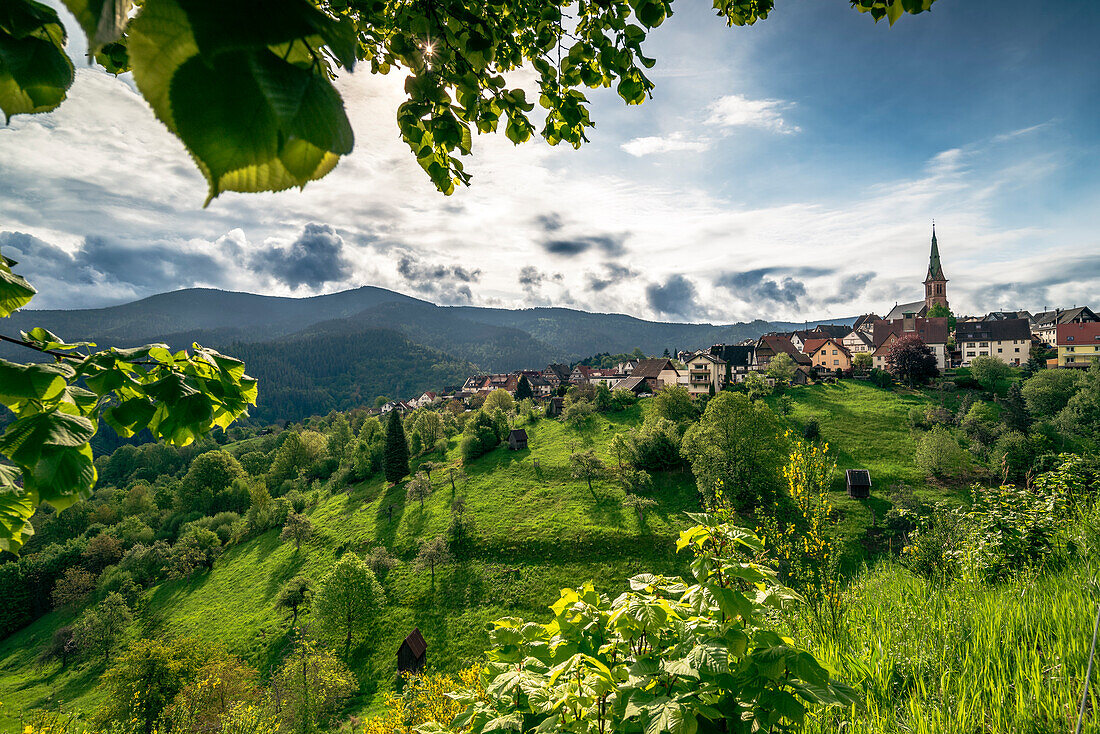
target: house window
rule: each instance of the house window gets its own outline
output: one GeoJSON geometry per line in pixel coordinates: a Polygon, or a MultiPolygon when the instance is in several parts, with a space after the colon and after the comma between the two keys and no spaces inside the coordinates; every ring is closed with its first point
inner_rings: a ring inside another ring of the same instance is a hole
{"type": "Polygon", "coordinates": [[[839,365],[839,363],[840,363],[838,359],[834,359],[833,362],[834,365],[839,365]]]}
{"type": "Polygon", "coordinates": [[[1003,351],[1003,349],[1002,348],[998,348],[997,351],[998,353],[1002,353],[1003,351]]]}
{"type": "Polygon", "coordinates": [[[1019,353],[1020,349],[1019,348],[1015,348],[1015,353],[1019,353]]]}
{"type": "Polygon", "coordinates": [[[966,354],[967,357],[973,357],[975,356],[975,352],[973,351],[968,351],[966,354]]]}
{"type": "Polygon", "coordinates": [[[1070,335],[1071,336],[1067,336],[1067,341],[1074,341],[1074,336],[1070,335]]]}

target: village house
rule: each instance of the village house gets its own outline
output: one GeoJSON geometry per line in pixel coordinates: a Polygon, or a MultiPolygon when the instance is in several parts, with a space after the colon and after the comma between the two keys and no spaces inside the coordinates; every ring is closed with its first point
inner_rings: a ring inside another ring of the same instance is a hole
{"type": "Polygon", "coordinates": [[[711,354],[723,360],[726,365],[725,379],[727,383],[738,383],[743,381],[751,369],[754,357],[754,344],[740,345],[713,345],[709,350],[711,354]]]}
{"type": "Polygon", "coordinates": [[[1087,368],[1100,360],[1100,322],[1060,324],[1057,328],[1057,363],[1059,367],[1066,367],[1087,368]]]}
{"type": "Polygon", "coordinates": [[[550,386],[552,391],[557,389],[563,383],[568,383],[571,372],[569,366],[564,364],[556,363],[548,365],[542,372],[542,376],[550,386]]]}
{"type": "Polygon", "coordinates": [[[812,363],[810,358],[796,348],[787,334],[774,333],[761,336],[754,348],[752,369],[757,370],[766,370],[770,360],[780,353],[786,353],[795,361],[796,365],[810,367],[812,363]]]}
{"type": "Polygon", "coordinates": [[[1027,319],[1018,318],[1004,320],[957,323],[955,337],[958,350],[960,354],[960,366],[968,367],[976,356],[990,356],[1010,365],[1019,365],[1027,361],[1030,351],[1031,333],[1027,319]]]}
{"type": "Polygon", "coordinates": [[[826,339],[811,339],[806,342],[805,354],[810,357],[814,367],[832,372],[840,371],[846,373],[851,371],[852,367],[851,354],[839,339],[833,338],[826,339]]]}
{"type": "MultiPolygon", "coordinates": [[[[685,360],[687,370],[686,385],[692,395],[706,394],[720,391],[725,383],[725,361],[707,351],[698,351],[685,360]]],[[[681,374],[681,382],[685,376],[681,374]]]]}
{"type": "Polygon", "coordinates": [[[616,385],[616,389],[626,389],[638,394],[651,393],[667,385],[675,385],[679,383],[680,374],[669,358],[657,358],[640,360],[632,371],[630,375],[616,385]]]}
{"type": "Polygon", "coordinates": [[[594,368],[584,365],[577,364],[572,370],[568,379],[569,384],[578,385],[587,383],[594,370],[594,368]]]}
{"type": "Polygon", "coordinates": [[[1032,319],[1032,332],[1042,341],[1052,348],[1057,347],[1057,326],[1065,324],[1092,323],[1100,322],[1100,317],[1086,306],[1069,309],[1058,309],[1036,313],[1032,319]]]}
{"type": "Polygon", "coordinates": [[[941,370],[945,369],[948,363],[947,344],[949,333],[948,319],[944,317],[925,318],[909,313],[900,319],[875,322],[872,342],[875,348],[872,354],[874,368],[886,369],[886,358],[893,343],[902,337],[915,334],[930,348],[936,359],[937,367],[941,370]]]}

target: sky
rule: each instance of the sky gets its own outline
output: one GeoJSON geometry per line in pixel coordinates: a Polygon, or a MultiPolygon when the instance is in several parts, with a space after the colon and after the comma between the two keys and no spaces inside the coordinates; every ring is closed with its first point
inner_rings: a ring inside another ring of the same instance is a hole
{"type": "MultiPolygon", "coordinates": [[[[580,151],[534,141],[516,147],[502,135],[475,136],[471,186],[448,197],[436,191],[399,137],[394,113],[402,100],[402,78],[357,71],[338,80],[356,134],[356,148],[326,179],[279,194],[224,194],[203,209],[206,185],[179,142],[158,122],[126,76],[117,79],[80,63],[68,101],[50,115],[17,116],[0,131],[0,248],[39,289],[36,308],[87,308],[115,304],[178,288],[201,286],[302,297],[373,284],[442,304],[506,307],[560,306],[660,320],[728,323],[756,318],[806,320],[886,312],[894,303],[921,300],[934,219],[953,311],[966,314],[1100,303],[1100,86],[1100,4],[1087,0],[937,0],[932,12],[900,19],[892,28],[850,9],[847,0],[780,0],[770,18],[750,28],[728,28],[704,3],[676,0],[674,16],[650,35],[645,52],[657,58],[653,99],[629,108],[610,90],[588,91],[596,127],[580,151]]],[[[68,50],[78,59],[84,50],[77,31],[68,50]]]]}

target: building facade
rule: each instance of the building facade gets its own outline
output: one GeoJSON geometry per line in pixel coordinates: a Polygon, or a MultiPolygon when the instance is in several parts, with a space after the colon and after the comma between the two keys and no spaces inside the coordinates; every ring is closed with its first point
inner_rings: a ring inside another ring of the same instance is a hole
{"type": "Polygon", "coordinates": [[[685,360],[686,368],[686,386],[692,395],[707,394],[721,390],[725,383],[725,361],[718,357],[706,351],[698,351],[685,360]]]}
{"type": "Polygon", "coordinates": [[[956,326],[956,347],[960,354],[960,366],[968,367],[977,356],[989,356],[1011,365],[1019,365],[1027,361],[1030,353],[1031,333],[1028,320],[1022,318],[991,321],[959,322],[956,326]]]}
{"type": "Polygon", "coordinates": [[[1057,326],[1057,362],[1059,367],[1089,368],[1093,363],[1100,362],[1100,323],[1096,322],[1084,323],[1064,324],[1057,326]]]}

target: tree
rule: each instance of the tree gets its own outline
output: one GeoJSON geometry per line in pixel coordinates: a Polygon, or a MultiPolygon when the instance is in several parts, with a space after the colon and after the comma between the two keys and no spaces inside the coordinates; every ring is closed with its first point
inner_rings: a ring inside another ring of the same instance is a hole
{"type": "Polygon", "coordinates": [[[216,654],[196,671],[191,680],[184,685],[164,712],[162,720],[167,724],[166,730],[173,732],[188,732],[192,734],[275,734],[278,724],[272,720],[269,713],[259,706],[261,691],[257,681],[258,672],[235,656],[216,654]]]}
{"type": "Polygon", "coordinates": [[[163,712],[185,685],[192,681],[209,656],[208,645],[193,638],[181,638],[167,642],[155,639],[140,639],[124,652],[105,674],[99,684],[106,693],[105,703],[95,717],[100,726],[113,722],[121,724],[136,722],[142,734],[153,734],[163,712]]]}
{"type": "Polygon", "coordinates": [[[622,502],[623,506],[629,509],[633,509],[637,514],[639,522],[644,521],[644,512],[657,506],[658,503],[654,499],[633,494],[626,494],[622,502]]]}
{"type": "Polygon", "coordinates": [[[873,358],[871,352],[858,352],[853,355],[853,366],[855,370],[862,374],[866,374],[871,369],[873,362],[873,358]]]}
{"type": "Polygon", "coordinates": [[[460,481],[465,482],[467,479],[467,475],[461,466],[451,465],[448,471],[448,476],[452,489],[452,497],[456,492],[456,482],[460,481]]]}
{"type": "Polygon", "coordinates": [[[409,474],[409,450],[401,420],[396,410],[391,410],[386,426],[384,452],[382,458],[383,471],[388,482],[395,484],[409,474]]]}
{"type": "Polygon", "coordinates": [[[372,548],[365,558],[365,562],[378,579],[383,579],[388,573],[400,564],[399,560],[384,546],[379,545],[372,548]]]}
{"type": "Polygon", "coordinates": [[[515,398],[517,401],[534,398],[534,393],[529,381],[525,375],[521,375],[518,381],[515,394],[515,398]]]}
{"type": "Polygon", "coordinates": [[[628,468],[623,468],[618,471],[616,476],[621,486],[626,494],[634,494],[649,490],[652,486],[652,477],[647,471],[628,468]]]}
{"type": "Polygon", "coordinates": [[[606,468],[602,460],[590,450],[573,453],[569,460],[573,478],[585,480],[589,490],[597,501],[600,501],[592,486],[592,480],[601,478],[606,472],[606,468]]]}
{"type": "Polygon", "coordinates": [[[743,383],[748,397],[751,401],[755,401],[770,394],[773,390],[766,380],[763,374],[757,371],[754,371],[747,374],[743,383]]]}
{"type": "Polygon", "coordinates": [[[447,542],[441,535],[431,540],[423,540],[414,564],[419,570],[430,569],[432,586],[435,586],[435,570],[437,565],[442,565],[453,561],[447,542]]]}
{"type": "Polygon", "coordinates": [[[928,318],[947,318],[949,331],[954,332],[956,327],[957,319],[948,307],[942,303],[935,303],[929,310],[927,314],[928,318]]]}
{"type": "Polygon", "coordinates": [[[925,434],[919,439],[915,456],[915,464],[928,475],[940,478],[951,477],[965,465],[965,454],[953,436],[942,426],[934,426],[931,431],[925,434]]]}
{"type": "Polygon", "coordinates": [[[314,591],[313,582],[308,578],[300,575],[292,578],[283,585],[275,601],[276,608],[289,610],[292,615],[290,626],[292,630],[296,626],[300,612],[307,608],[314,591]]]}
{"type": "Polygon", "coordinates": [[[1100,439],[1100,362],[1094,362],[1085,375],[1080,388],[1068,401],[1065,408],[1060,411],[1055,422],[1063,432],[1079,437],[1095,445],[1100,439]]]}
{"type": "Polygon", "coordinates": [[[96,576],[80,566],[67,568],[61,578],[55,583],[51,596],[52,603],[55,609],[67,608],[72,610],[84,603],[96,586],[96,576]]]}
{"type": "Polygon", "coordinates": [[[615,458],[619,469],[623,470],[625,465],[631,464],[635,454],[635,447],[633,443],[625,434],[617,433],[612,438],[609,448],[611,453],[615,458]]]}
{"type": "Polygon", "coordinates": [[[226,496],[237,480],[246,478],[247,474],[236,458],[223,450],[214,450],[199,455],[192,462],[184,478],[177,496],[181,510],[186,513],[197,512],[205,515],[221,511],[243,511],[247,509],[247,499],[242,498],[235,502],[226,496]]]}
{"type": "MultiPolygon", "coordinates": [[[[318,647],[309,638],[299,638],[295,646],[272,677],[270,685],[275,711],[282,725],[277,731],[290,731],[296,734],[311,734],[329,723],[331,719],[343,709],[346,702],[358,689],[356,678],[343,661],[318,647]]],[[[240,728],[241,732],[258,732],[255,728],[240,728]]]]}
{"type": "Polygon", "coordinates": [[[419,501],[421,509],[423,509],[424,500],[430,497],[433,489],[431,483],[423,472],[418,472],[406,485],[406,502],[419,501]]]}
{"type": "Polygon", "coordinates": [[[780,473],[786,458],[785,444],[778,419],[763,401],[754,402],[739,393],[723,392],[710,402],[700,420],[685,433],[681,449],[684,456],[691,464],[699,489],[708,497],[720,489],[738,509],[748,509],[770,502],[778,490],[780,473]]]}
{"type": "Polygon", "coordinates": [[[314,612],[323,629],[329,633],[343,638],[345,660],[349,659],[352,642],[371,618],[385,603],[385,593],[374,575],[364,562],[353,553],[345,553],[322,581],[313,599],[314,612]]]}
{"type": "Polygon", "coordinates": [[[484,402],[482,409],[487,412],[491,412],[499,409],[504,412],[508,412],[514,409],[515,403],[511,394],[506,390],[499,388],[489,393],[484,402]]]}
{"type": "Polygon", "coordinates": [[[38,658],[39,662],[44,664],[54,660],[60,661],[61,669],[66,667],[69,660],[79,649],[79,644],[73,626],[63,626],[55,629],[47,645],[41,652],[38,658]]]}
{"type": "Polygon", "coordinates": [[[1006,396],[1002,402],[1003,409],[1002,418],[1008,428],[1026,434],[1032,422],[1027,410],[1026,402],[1023,397],[1021,383],[1013,382],[1010,386],[1006,396]]]}
{"type": "Polygon", "coordinates": [[[791,356],[785,352],[781,352],[773,357],[768,363],[767,374],[779,384],[788,385],[793,379],[797,370],[797,366],[791,356]]]}
{"type": "Polygon", "coordinates": [[[106,596],[102,602],[84,612],[75,625],[75,633],[81,649],[102,653],[105,666],[109,663],[111,654],[118,640],[132,619],[132,613],[124,598],[118,592],[112,592],[106,596]]]}
{"type": "Polygon", "coordinates": [[[930,348],[915,333],[899,337],[891,346],[886,357],[887,368],[890,373],[910,387],[922,384],[939,374],[935,356],[930,348]]]}
{"type": "Polygon", "coordinates": [[[993,391],[999,382],[1007,379],[1013,372],[1009,365],[995,357],[980,354],[971,361],[971,372],[974,378],[984,387],[988,390],[993,391]]]}
{"type": "Polygon", "coordinates": [[[123,552],[121,541],[109,533],[103,532],[90,539],[83,555],[88,566],[93,572],[98,573],[108,566],[118,563],[122,556],[123,552]]]}
{"type": "Polygon", "coordinates": [[[283,542],[292,541],[295,543],[295,548],[296,552],[300,550],[301,542],[307,542],[314,535],[314,526],[308,517],[302,514],[291,512],[287,517],[280,538],[283,542]]]}
{"type": "Polygon", "coordinates": [[[593,426],[595,419],[595,406],[592,402],[585,400],[573,402],[566,406],[563,412],[563,421],[572,428],[579,432],[585,432],[593,426]]]}
{"type": "Polygon", "coordinates": [[[1075,370],[1067,369],[1044,369],[1027,379],[1022,386],[1021,391],[1029,412],[1036,418],[1052,418],[1062,411],[1082,386],[1085,375],[1075,370]]]}
{"type": "Polygon", "coordinates": [[[215,560],[221,551],[221,541],[215,533],[205,528],[192,526],[172,547],[169,562],[169,577],[174,579],[187,578],[198,572],[211,569],[215,560]]]}
{"type": "Polygon", "coordinates": [[[329,428],[327,436],[327,447],[330,455],[339,464],[344,462],[354,446],[353,437],[350,425],[345,415],[341,413],[336,415],[329,428]]]}
{"type": "Polygon", "coordinates": [[[698,411],[687,388],[680,385],[667,385],[655,393],[650,403],[652,415],[677,423],[693,420],[698,416],[698,411]]]}

